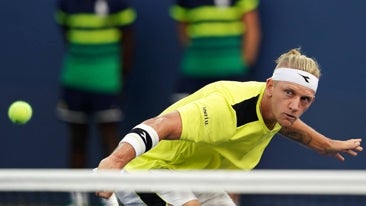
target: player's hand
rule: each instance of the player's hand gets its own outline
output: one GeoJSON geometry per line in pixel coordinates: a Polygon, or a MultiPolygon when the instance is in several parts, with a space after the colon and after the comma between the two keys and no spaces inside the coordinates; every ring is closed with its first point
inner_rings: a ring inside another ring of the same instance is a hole
{"type": "Polygon", "coordinates": [[[111,157],[111,156],[108,157],[101,160],[98,166],[98,169],[99,171],[104,170],[119,169],[121,168],[117,168],[114,162],[111,157]]]}
{"type": "MultiPolygon", "coordinates": [[[[93,169],[93,172],[97,172],[98,170],[100,171],[107,168],[110,169],[111,167],[111,166],[107,158],[103,160],[102,160],[99,165],[98,168],[93,169]]],[[[96,196],[103,198],[108,199],[112,196],[113,192],[107,191],[99,191],[95,192],[96,196]]]]}
{"type": "Polygon", "coordinates": [[[95,193],[97,194],[96,195],[99,197],[103,198],[108,199],[112,196],[113,192],[103,191],[99,191],[95,193]]]}
{"type": "Polygon", "coordinates": [[[344,161],[345,159],[343,155],[341,154],[344,153],[353,156],[357,156],[359,152],[363,151],[363,146],[362,148],[361,143],[362,139],[348,139],[350,140],[343,141],[337,140],[333,140],[331,146],[325,153],[325,155],[328,155],[333,156],[337,159],[341,161],[344,161]]]}

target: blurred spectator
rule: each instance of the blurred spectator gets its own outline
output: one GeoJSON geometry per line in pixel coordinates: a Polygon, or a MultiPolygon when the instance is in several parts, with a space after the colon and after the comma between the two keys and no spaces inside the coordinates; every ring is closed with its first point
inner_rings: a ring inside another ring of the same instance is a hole
{"type": "Polygon", "coordinates": [[[171,15],[177,22],[178,32],[179,38],[185,50],[181,64],[180,75],[177,83],[177,87],[173,99],[174,101],[195,91],[207,84],[219,80],[236,80],[241,81],[248,80],[248,76],[251,68],[256,62],[261,40],[261,29],[258,8],[259,0],[204,0],[200,1],[192,0],[177,0],[171,9],[171,15]]]}
{"type": "MultiPolygon", "coordinates": [[[[135,10],[124,0],[58,0],[56,14],[56,21],[60,25],[65,45],[65,52],[60,79],[61,89],[60,99],[57,108],[58,118],[67,123],[70,133],[70,168],[87,168],[87,142],[91,125],[96,124],[100,133],[104,155],[110,154],[119,142],[119,125],[123,115],[120,105],[120,98],[125,77],[132,66],[133,40],[133,31],[132,26],[136,16],[135,10]]],[[[88,205],[89,200],[88,194],[72,193],[71,205],[88,205]]]]}
{"type": "MultiPolygon", "coordinates": [[[[180,75],[171,101],[176,101],[187,95],[212,82],[220,80],[230,80],[243,81],[247,80],[252,66],[256,63],[261,40],[261,30],[259,14],[258,10],[259,0],[177,0],[171,10],[172,17],[177,21],[178,33],[179,39],[185,49],[181,67],[180,75]]],[[[239,195],[231,194],[235,202],[239,205],[239,195]]]]}

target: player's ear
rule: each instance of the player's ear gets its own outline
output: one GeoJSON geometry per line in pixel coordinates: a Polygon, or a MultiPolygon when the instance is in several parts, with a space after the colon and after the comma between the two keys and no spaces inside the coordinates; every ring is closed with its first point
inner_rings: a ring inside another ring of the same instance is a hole
{"type": "Polygon", "coordinates": [[[267,96],[271,97],[273,92],[274,86],[274,81],[270,78],[269,77],[266,81],[266,92],[265,92],[267,96]]]}

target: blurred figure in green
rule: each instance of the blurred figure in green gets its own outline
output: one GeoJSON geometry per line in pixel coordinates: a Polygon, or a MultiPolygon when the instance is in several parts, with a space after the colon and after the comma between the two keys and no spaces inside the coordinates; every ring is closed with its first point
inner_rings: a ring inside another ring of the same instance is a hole
{"type": "MultiPolygon", "coordinates": [[[[132,67],[133,45],[133,31],[132,26],[136,17],[136,11],[124,0],[58,0],[56,11],[56,22],[60,25],[65,45],[65,52],[60,79],[61,89],[59,102],[57,108],[58,118],[68,124],[70,138],[70,168],[87,168],[87,144],[90,126],[96,124],[100,133],[104,155],[110,154],[119,143],[119,124],[123,116],[120,106],[120,98],[125,76],[132,67]]],[[[88,205],[88,194],[74,193],[72,197],[71,206],[88,205]]],[[[106,202],[106,205],[114,205],[106,202]]]]}
{"type": "Polygon", "coordinates": [[[191,0],[177,0],[171,9],[171,16],[175,19],[177,23],[179,39],[185,49],[181,64],[180,74],[173,99],[174,101],[195,91],[209,83],[220,80],[234,80],[243,81],[247,80],[250,69],[256,62],[259,50],[261,39],[261,29],[258,8],[259,4],[259,0],[203,0],[199,1],[191,0]]]}
{"type": "MultiPolygon", "coordinates": [[[[252,66],[256,63],[261,40],[261,30],[259,14],[258,10],[259,0],[177,0],[171,10],[171,15],[177,22],[179,40],[182,44],[185,50],[182,60],[180,74],[172,99],[173,102],[178,100],[192,93],[202,87],[212,82],[223,80],[243,81],[247,80],[252,66]]],[[[238,204],[239,199],[237,195],[231,195],[238,204]]]]}

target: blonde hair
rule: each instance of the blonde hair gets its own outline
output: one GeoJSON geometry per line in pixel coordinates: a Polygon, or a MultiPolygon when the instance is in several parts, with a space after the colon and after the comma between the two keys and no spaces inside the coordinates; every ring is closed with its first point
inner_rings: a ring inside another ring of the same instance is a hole
{"type": "Polygon", "coordinates": [[[276,69],[281,67],[286,68],[298,69],[299,70],[305,71],[312,74],[318,78],[319,78],[321,74],[319,65],[314,58],[310,58],[300,52],[300,48],[295,48],[297,49],[292,49],[289,51],[281,55],[276,61],[277,64],[276,69]]]}

